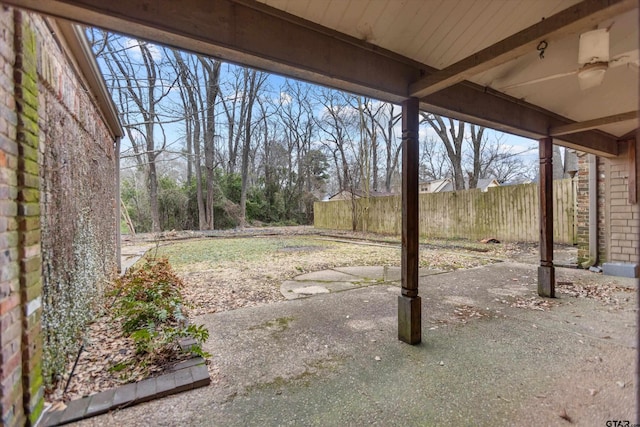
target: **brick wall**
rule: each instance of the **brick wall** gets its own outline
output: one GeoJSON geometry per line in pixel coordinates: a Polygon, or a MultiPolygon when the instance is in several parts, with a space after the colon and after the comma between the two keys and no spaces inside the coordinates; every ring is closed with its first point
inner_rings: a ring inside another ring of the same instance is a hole
{"type": "Polygon", "coordinates": [[[68,359],[68,353],[76,351],[77,338],[90,316],[90,304],[100,293],[102,284],[116,272],[116,203],[114,138],[106,125],[80,70],[54,21],[0,5],[0,260],[2,267],[0,271],[0,413],[2,426],[34,425],[43,408],[43,368],[48,381],[54,380],[68,359]]]}
{"type": "Polygon", "coordinates": [[[607,222],[607,214],[608,206],[606,191],[607,175],[606,170],[607,160],[598,156],[596,160],[598,173],[597,180],[597,189],[598,187],[597,200],[598,212],[597,216],[598,226],[597,225],[598,235],[597,239],[598,245],[598,265],[608,261],[608,255],[607,242],[609,231],[606,226],[607,222]]]}
{"type": "Polygon", "coordinates": [[[15,66],[14,70],[15,98],[17,118],[16,137],[19,149],[18,164],[18,224],[21,302],[22,308],[22,373],[23,405],[29,424],[35,424],[43,408],[44,400],[41,369],[42,351],[41,319],[42,307],[42,275],[40,245],[41,240],[39,191],[40,187],[39,148],[37,52],[36,33],[24,18],[24,14],[16,12],[14,16],[15,66]]]}
{"type": "Polygon", "coordinates": [[[15,60],[14,43],[14,16],[12,11],[2,7],[0,15],[0,89],[4,95],[0,97],[0,256],[2,267],[0,271],[0,321],[1,325],[0,342],[1,347],[0,358],[0,373],[1,425],[21,424],[24,419],[22,400],[22,370],[21,337],[20,273],[17,214],[18,210],[18,162],[19,152],[16,137],[17,116],[15,111],[14,84],[13,72],[15,60]]]}
{"type": "Polygon", "coordinates": [[[91,307],[102,294],[103,286],[116,272],[116,231],[118,224],[115,209],[118,198],[115,185],[115,166],[114,139],[101,117],[80,74],[60,49],[61,42],[45,35],[61,33],[53,21],[33,20],[33,27],[38,33],[40,99],[41,170],[42,244],[44,279],[44,309],[43,326],[46,345],[44,363],[45,380],[50,385],[64,371],[68,355],[77,352],[85,325],[92,317],[91,307]]]}
{"type": "Polygon", "coordinates": [[[589,161],[588,163],[589,156],[585,153],[581,152],[577,152],[578,162],[578,170],[576,176],[577,183],[576,200],[576,236],[578,251],[578,263],[582,264],[589,261],[589,161]]]}
{"type": "Polygon", "coordinates": [[[640,249],[638,244],[640,209],[640,205],[629,203],[629,159],[627,151],[622,156],[614,159],[608,159],[605,163],[605,177],[604,188],[605,202],[608,207],[605,220],[606,226],[605,234],[608,238],[606,243],[608,257],[607,262],[637,262],[640,255],[640,249]]]}
{"type": "MultiPolygon", "coordinates": [[[[640,257],[640,251],[638,239],[640,232],[640,205],[629,203],[629,159],[626,147],[622,146],[622,154],[614,159],[597,158],[597,190],[598,194],[597,207],[598,235],[598,265],[607,262],[637,262],[640,257]]],[[[577,201],[578,209],[578,254],[579,262],[587,261],[589,257],[589,190],[588,183],[589,173],[588,156],[584,153],[579,153],[578,187],[577,201]]]]}
{"type": "MultiPolygon", "coordinates": [[[[578,264],[589,262],[589,213],[589,154],[577,151],[578,161],[577,184],[577,227],[578,264]]],[[[598,252],[597,257],[597,264],[607,261],[607,251],[606,247],[607,237],[606,219],[605,170],[605,159],[597,157],[596,162],[597,177],[596,178],[597,205],[596,212],[598,236],[597,241],[598,252]]]]}

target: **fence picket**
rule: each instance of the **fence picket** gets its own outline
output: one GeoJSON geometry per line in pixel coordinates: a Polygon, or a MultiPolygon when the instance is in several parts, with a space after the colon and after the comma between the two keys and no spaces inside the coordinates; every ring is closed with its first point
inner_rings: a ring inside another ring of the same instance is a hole
{"type": "MultiPolygon", "coordinates": [[[[455,192],[420,194],[420,234],[425,237],[442,238],[466,238],[474,240],[490,237],[505,241],[539,241],[539,197],[537,184],[524,184],[522,185],[495,187],[484,193],[477,189],[455,192]]],[[[366,230],[378,233],[399,235],[401,225],[401,202],[400,195],[370,198],[368,203],[364,200],[357,200],[356,206],[359,230],[366,230]],[[366,205],[368,210],[364,212],[366,205]]],[[[554,240],[559,243],[574,244],[575,235],[575,207],[576,199],[571,179],[554,181],[554,240]]],[[[319,228],[352,230],[352,200],[335,200],[314,203],[314,226],[319,228]]]]}

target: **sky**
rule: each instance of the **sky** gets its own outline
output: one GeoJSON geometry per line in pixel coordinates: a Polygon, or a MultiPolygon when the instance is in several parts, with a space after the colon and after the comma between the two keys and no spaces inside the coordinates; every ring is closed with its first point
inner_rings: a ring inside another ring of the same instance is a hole
{"type": "MultiPolygon", "coordinates": [[[[484,134],[490,139],[497,139],[506,151],[519,155],[527,163],[537,163],[537,141],[501,132],[496,130],[488,129],[484,134]]],[[[282,91],[287,79],[279,75],[271,74],[266,82],[267,96],[279,101],[290,99],[290,95],[282,91]]],[[[184,125],[180,123],[166,125],[167,149],[171,151],[180,151],[182,147],[182,136],[184,132],[184,125]]],[[[135,60],[141,60],[139,50],[135,49],[137,41],[128,38],[124,43],[135,60]]],[[[424,125],[420,127],[420,140],[431,138],[439,139],[434,130],[424,125]]],[[[160,61],[165,53],[161,47],[152,44],[150,48],[153,58],[160,61]]],[[[221,76],[223,81],[225,73],[230,73],[233,67],[225,64],[221,68],[221,76]]],[[[126,136],[122,143],[122,149],[126,155],[126,150],[130,149],[131,145],[126,136]]],[[[401,138],[401,125],[399,121],[395,130],[396,137],[401,138]]],[[[225,120],[221,116],[219,128],[224,129],[225,120]]],[[[175,97],[179,96],[176,89],[176,94],[169,95],[175,97]]],[[[102,63],[101,68],[106,69],[102,63]]]]}

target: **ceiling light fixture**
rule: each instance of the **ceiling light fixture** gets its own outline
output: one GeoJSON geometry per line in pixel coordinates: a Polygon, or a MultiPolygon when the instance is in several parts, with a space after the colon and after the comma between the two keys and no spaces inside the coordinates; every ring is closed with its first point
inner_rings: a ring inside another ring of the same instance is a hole
{"type": "Polygon", "coordinates": [[[594,62],[596,63],[586,64],[577,72],[580,88],[584,90],[600,85],[603,81],[605,73],[608,68],[608,62],[594,62]]]}

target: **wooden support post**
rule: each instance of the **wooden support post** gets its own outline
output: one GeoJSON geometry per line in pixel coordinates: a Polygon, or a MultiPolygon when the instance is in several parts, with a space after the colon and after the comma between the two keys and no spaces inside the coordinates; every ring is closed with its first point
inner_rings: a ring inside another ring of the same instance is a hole
{"type": "Polygon", "coordinates": [[[552,161],[553,151],[553,139],[550,137],[540,139],[539,144],[540,165],[539,172],[540,226],[540,265],[538,269],[538,292],[539,296],[555,298],[555,273],[553,263],[553,165],[552,161]]]}
{"type": "Polygon", "coordinates": [[[418,139],[419,115],[419,103],[417,98],[411,98],[402,102],[402,242],[401,265],[401,294],[398,301],[398,339],[413,345],[421,342],[421,299],[418,295],[419,232],[418,181],[419,158],[418,139]]]}

